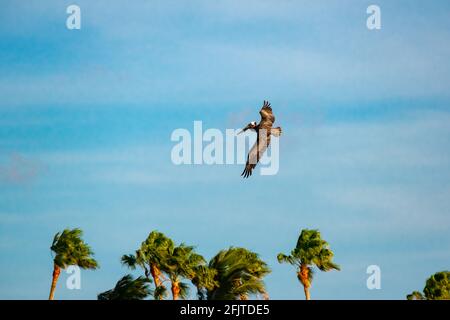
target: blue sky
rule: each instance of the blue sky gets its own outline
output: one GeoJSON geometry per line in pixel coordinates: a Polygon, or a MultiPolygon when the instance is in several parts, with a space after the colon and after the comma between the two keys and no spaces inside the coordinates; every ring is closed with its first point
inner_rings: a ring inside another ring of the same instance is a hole
{"type": "Polygon", "coordinates": [[[93,247],[102,269],[82,273],[82,290],[68,290],[65,286],[67,275],[62,274],[55,297],[62,299],[95,299],[98,293],[112,287],[127,270],[119,264],[120,255],[133,252],[152,229],[158,229],[179,242],[198,245],[198,251],[208,258],[227,246],[243,246],[258,252],[273,270],[266,282],[271,299],[303,299],[303,292],[291,267],[276,263],[276,253],[291,251],[302,228],[318,228],[329,242],[343,271],[317,274],[310,294],[317,299],[403,299],[408,292],[422,289],[429,274],[450,268],[450,40],[450,3],[446,1],[376,1],[382,12],[382,30],[370,32],[366,27],[366,9],[373,1],[138,1],[75,1],[81,8],[82,30],[66,30],[66,8],[72,1],[4,1],[0,4],[0,282],[0,299],[47,299],[51,279],[52,263],[49,247],[54,233],[66,227],[82,227],[86,241],[93,247]],[[194,120],[202,120],[204,128],[236,128],[258,118],[258,111],[264,98],[270,100],[284,133],[280,143],[280,172],[274,176],[255,175],[245,181],[241,179],[242,165],[210,166],[174,166],[170,160],[171,132],[177,128],[192,128],[194,120]],[[366,289],[366,267],[373,264],[381,266],[381,290],[366,289]]]}

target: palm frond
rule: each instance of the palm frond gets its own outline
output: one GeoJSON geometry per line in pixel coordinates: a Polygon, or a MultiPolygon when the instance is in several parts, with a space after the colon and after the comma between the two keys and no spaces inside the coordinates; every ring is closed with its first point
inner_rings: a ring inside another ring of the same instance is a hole
{"type": "Polygon", "coordinates": [[[296,262],[294,257],[290,255],[287,255],[280,253],[277,255],[277,259],[279,263],[287,263],[295,266],[296,262]]]}
{"type": "Polygon", "coordinates": [[[184,282],[179,282],[179,289],[180,289],[179,293],[179,297],[182,299],[186,299],[188,297],[189,293],[189,289],[190,289],[188,284],[184,282]]]}
{"type": "Polygon", "coordinates": [[[413,291],[412,293],[407,295],[407,300],[424,300],[426,299],[423,294],[417,291],[413,291]]]}
{"type": "Polygon", "coordinates": [[[168,298],[168,291],[166,287],[162,285],[157,287],[156,287],[153,294],[155,299],[157,300],[161,300],[166,298],[167,296],[168,298]]]}
{"type": "Polygon", "coordinates": [[[263,294],[265,291],[265,286],[263,281],[263,277],[268,274],[270,270],[266,263],[260,259],[257,254],[244,248],[240,248],[230,247],[230,248],[219,252],[209,263],[208,267],[216,271],[215,280],[219,285],[207,290],[207,298],[210,300],[235,300],[245,298],[250,295],[263,294]]]}
{"type": "Polygon", "coordinates": [[[61,268],[64,269],[68,266],[72,265],[76,265],[83,269],[94,269],[98,268],[98,263],[93,257],[93,252],[89,245],[86,244],[82,239],[82,230],[76,228],[71,230],[67,229],[60,233],[56,233],[53,239],[51,250],[55,254],[54,259],[54,263],[61,268]]]}
{"type": "Polygon", "coordinates": [[[425,287],[423,290],[425,296],[427,300],[450,300],[450,271],[442,271],[434,274],[428,279],[427,279],[425,287]]]}
{"type": "Polygon", "coordinates": [[[153,292],[149,289],[148,280],[142,277],[137,277],[139,278],[133,280],[133,278],[129,273],[119,280],[114,288],[99,294],[98,296],[98,300],[143,300],[153,292]]]}
{"type": "Polygon", "coordinates": [[[320,232],[316,229],[303,229],[301,231],[295,247],[289,256],[280,253],[277,257],[279,262],[286,262],[296,266],[306,271],[302,274],[297,270],[297,276],[300,282],[309,286],[312,280],[314,273],[312,267],[314,266],[321,271],[340,270],[340,266],[333,262],[334,253],[331,250],[328,243],[322,239],[320,232]],[[308,272],[308,278],[307,280],[304,273],[308,272]],[[303,268],[307,267],[307,271],[303,268]]]}
{"type": "Polygon", "coordinates": [[[131,254],[127,255],[123,255],[121,259],[121,263],[126,266],[133,270],[136,268],[137,260],[135,255],[131,254]]]}

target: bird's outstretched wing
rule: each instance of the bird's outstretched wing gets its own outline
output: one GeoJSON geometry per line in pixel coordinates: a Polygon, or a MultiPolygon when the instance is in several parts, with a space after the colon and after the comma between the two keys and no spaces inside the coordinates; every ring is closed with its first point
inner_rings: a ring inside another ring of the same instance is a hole
{"type": "Polygon", "coordinates": [[[262,127],[269,129],[268,128],[272,127],[272,125],[275,121],[275,118],[273,114],[271,106],[269,102],[264,100],[263,106],[262,107],[260,111],[261,119],[259,126],[262,127]]]}
{"type": "Polygon", "coordinates": [[[252,175],[252,172],[268,147],[270,143],[271,136],[270,135],[270,130],[268,135],[266,130],[261,130],[258,135],[257,140],[251,149],[248,154],[246,165],[244,170],[241,175],[245,178],[247,178],[252,175]]]}

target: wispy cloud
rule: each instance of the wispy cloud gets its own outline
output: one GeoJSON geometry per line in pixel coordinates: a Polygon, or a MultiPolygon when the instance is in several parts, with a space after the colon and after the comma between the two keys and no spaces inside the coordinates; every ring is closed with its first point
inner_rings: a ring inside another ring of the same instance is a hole
{"type": "Polygon", "coordinates": [[[22,154],[14,153],[9,155],[4,164],[0,163],[0,184],[10,183],[13,184],[23,184],[32,182],[44,171],[44,167],[42,163],[33,159],[24,157],[22,154]]]}

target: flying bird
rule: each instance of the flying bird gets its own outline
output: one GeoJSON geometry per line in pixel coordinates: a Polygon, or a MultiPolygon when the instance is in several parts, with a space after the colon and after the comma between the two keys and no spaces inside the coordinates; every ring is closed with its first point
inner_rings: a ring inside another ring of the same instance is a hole
{"type": "Polygon", "coordinates": [[[256,131],[257,135],[257,139],[255,143],[251,149],[248,154],[245,168],[241,175],[245,178],[247,178],[252,175],[253,170],[268,147],[270,143],[271,139],[271,135],[278,137],[281,135],[282,131],[281,127],[272,128],[272,126],[275,121],[271,106],[269,102],[264,100],[263,105],[260,111],[261,119],[258,125],[255,120],[251,122],[244,128],[237,134],[239,134],[248,130],[256,131]]]}

